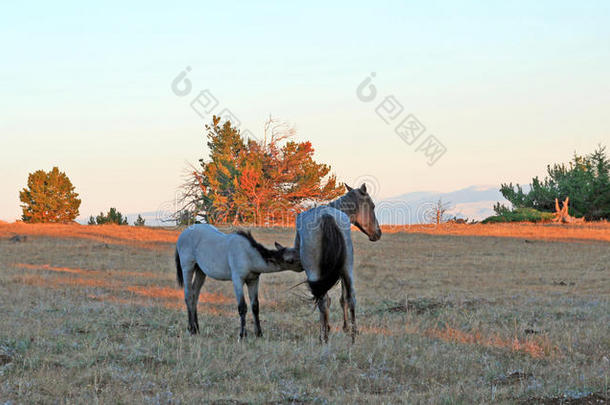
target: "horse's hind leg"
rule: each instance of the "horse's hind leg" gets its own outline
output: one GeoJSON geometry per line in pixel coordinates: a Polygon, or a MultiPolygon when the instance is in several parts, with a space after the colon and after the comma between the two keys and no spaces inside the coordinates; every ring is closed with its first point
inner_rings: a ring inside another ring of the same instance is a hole
{"type": "Polygon", "coordinates": [[[324,343],[328,343],[328,335],[330,327],[329,324],[329,307],[330,299],[326,293],[322,298],[318,300],[318,306],[320,313],[320,340],[324,343]]]}
{"type": "MultiPolygon", "coordinates": [[[[352,327],[351,335],[353,344],[355,342],[355,338],[358,333],[356,323],[355,308],[356,302],[355,291],[353,287],[353,281],[348,272],[348,275],[344,276],[342,280],[343,289],[342,290],[342,298],[345,292],[345,296],[344,300],[347,301],[347,305],[350,311],[352,327]]],[[[346,322],[346,316],[344,312],[344,322],[346,322]]],[[[346,327],[344,323],[344,331],[346,327]]]]}
{"type": "Polygon", "coordinates": [[[340,303],[342,308],[343,314],[343,331],[347,333],[349,331],[348,320],[348,298],[347,300],[348,293],[346,289],[346,284],[343,280],[341,283],[342,287],[342,291],[340,299],[340,303]]]}
{"type": "Polygon", "coordinates": [[[196,333],[199,333],[199,328],[197,312],[197,306],[200,293],[202,287],[205,281],[206,276],[197,264],[194,267],[194,278],[192,287],[191,298],[192,317],[193,319],[196,333]]]}
{"type": "Polygon", "coordinates": [[[182,271],[184,283],[184,296],[187,309],[188,317],[188,322],[189,324],[188,329],[191,334],[196,334],[198,329],[197,329],[195,320],[194,315],[193,304],[192,306],[193,300],[192,298],[193,294],[193,278],[195,263],[187,261],[183,261],[181,264],[182,271]]]}
{"type": "Polygon", "coordinates": [[[248,289],[248,293],[251,305],[251,307],[254,319],[255,329],[255,334],[258,338],[262,336],[262,331],[260,323],[259,314],[258,286],[259,276],[252,280],[246,281],[248,289]]]}

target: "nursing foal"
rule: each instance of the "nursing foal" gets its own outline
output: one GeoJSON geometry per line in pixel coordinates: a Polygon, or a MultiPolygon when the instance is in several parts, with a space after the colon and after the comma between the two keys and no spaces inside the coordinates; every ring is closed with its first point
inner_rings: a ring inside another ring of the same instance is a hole
{"type": "Polygon", "coordinates": [[[258,283],[260,274],[287,270],[302,271],[295,249],[282,247],[277,241],[274,250],[267,249],[253,238],[250,232],[240,231],[226,235],[210,224],[197,224],[189,227],[180,234],[176,247],[175,257],[178,284],[184,287],[184,294],[188,314],[189,332],[194,335],[199,332],[197,313],[197,303],[201,289],[207,276],[217,280],[232,280],[237,301],[241,324],[240,338],[247,336],[245,327],[247,309],[243,288],[244,282],[247,286],[254,320],[256,336],[262,336],[259,316],[258,283]]]}

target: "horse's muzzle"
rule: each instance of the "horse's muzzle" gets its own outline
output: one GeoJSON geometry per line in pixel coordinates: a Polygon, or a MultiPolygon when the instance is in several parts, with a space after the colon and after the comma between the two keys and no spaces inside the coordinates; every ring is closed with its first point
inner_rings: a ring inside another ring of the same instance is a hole
{"type": "Polygon", "coordinates": [[[379,240],[381,237],[382,233],[380,229],[379,230],[374,233],[374,234],[369,236],[369,240],[374,242],[379,240]]]}

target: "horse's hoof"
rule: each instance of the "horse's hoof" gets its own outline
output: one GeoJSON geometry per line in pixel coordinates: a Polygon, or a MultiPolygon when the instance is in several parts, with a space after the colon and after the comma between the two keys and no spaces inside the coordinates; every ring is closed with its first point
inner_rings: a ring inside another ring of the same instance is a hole
{"type": "Polygon", "coordinates": [[[344,324],[343,327],[343,331],[346,333],[350,332],[349,331],[349,326],[346,324],[344,324]]]}
{"type": "Polygon", "coordinates": [[[255,333],[256,337],[262,337],[263,335],[262,331],[259,331],[255,333]]]}
{"type": "Polygon", "coordinates": [[[198,333],[199,332],[199,328],[197,324],[194,322],[189,322],[188,326],[188,330],[191,335],[194,335],[198,333]]]}

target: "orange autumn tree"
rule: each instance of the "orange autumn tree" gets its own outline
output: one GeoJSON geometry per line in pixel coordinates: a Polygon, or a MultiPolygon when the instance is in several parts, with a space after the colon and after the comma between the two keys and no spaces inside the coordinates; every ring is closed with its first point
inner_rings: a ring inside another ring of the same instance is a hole
{"type": "Polygon", "coordinates": [[[314,149],[310,142],[296,142],[289,139],[295,135],[295,129],[285,123],[270,118],[265,125],[263,140],[244,139],[239,131],[228,121],[221,125],[219,117],[213,116],[212,125],[206,125],[209,153],[209,160],[200,159],[200,167],[192,169],[184,186],[183,211],[189,212],[192,218],[198,216],[210,223],[247,223],[259,225],[282,224],[293,221],[296,214],[306,208],[307,203],[324,202],[338,197],[344,191],[337,184],[336,177],[330,173],[331,166],[314,161],[314,149]]]}

